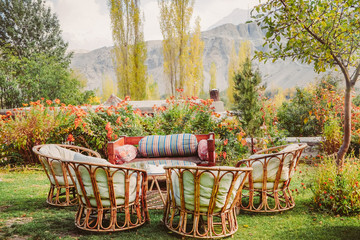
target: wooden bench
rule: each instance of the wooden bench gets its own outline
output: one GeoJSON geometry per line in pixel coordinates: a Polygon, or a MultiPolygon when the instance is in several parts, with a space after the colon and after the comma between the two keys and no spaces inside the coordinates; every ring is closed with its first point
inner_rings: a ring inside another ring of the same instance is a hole
{"type": "MultiPolygon", "coordinates": [[[[198,142],[201,140],[207,140],[208,154],[209,158],[208,161],[201,161],[197,154],[192,156],[172,157],[174,156],[168,157],[156,157],[148,158],[138,157],[131,161],[142,161],[165,160],[171,160],[190,161],[195,163],[199,166],[215,166],[215,140],[214,133],[210,133],[208,134],[203,134],[195,135],[198,142]]],[[[108,142],[107,146],[108,154],[108,159],[110,163],[115,164],[115,148],[119,146],[128,145],[133,145],[138,146],[139,142],[144,136],[137,136],[131,137],[125,136],[121,136],[116,141],[108,142]]]]}

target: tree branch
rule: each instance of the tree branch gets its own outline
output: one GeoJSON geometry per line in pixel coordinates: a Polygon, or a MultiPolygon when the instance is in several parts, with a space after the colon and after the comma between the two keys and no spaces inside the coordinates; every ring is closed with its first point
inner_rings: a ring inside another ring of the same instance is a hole
{"type": "Polygon", "coordinates": [[[354,86],[360,74],[360,63],[359,63],[356,69],[356,71],[355,71],[353,76],[352,77],[351,82],[351,86],[354,86]]]}

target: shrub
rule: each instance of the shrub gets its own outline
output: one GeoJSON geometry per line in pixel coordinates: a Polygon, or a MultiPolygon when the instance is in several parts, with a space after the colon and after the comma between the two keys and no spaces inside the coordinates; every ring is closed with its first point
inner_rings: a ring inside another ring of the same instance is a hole
{"type": "Polygon", "coordinates": [[[341,124],[337,118],[331,118],[325,123],[324,128],[323,135],[322,133],[323,140],[321,143],[322,149],[323,149],[325,153],[329,155],[337,152],[341,146],[342,138],[341,124]]]}
{"type": "Polygon", "coordinates": [[[334,158],[330,157],[325,159],[323,163],[318,166],[317,173],[314,177],[311,187],[314,194],[314,204],[317,209],[343,215],[352,215],[360,213],[360,175],[359,160],[352,158],[347,159],[343,169],[338,173],[334,158]]]}
{"type": "Polygon", "coordinates": [[[6,116],[5,114],[0,121],[0,144],[2,151],[1,156],[3,160],[6,159],[6,163],[13,164],[19,162],[29,163],[31,164],[36,162],[36,159],[32,151],[33,146],[46,143],[57,127],[61,124],[64,124],[72,120],[63,111],[56,110],[54,106],[60,104],[59,100],[51,107],[45,107],[45,105],[53,105],[52,101],[47,100],[45,104],[43,100],[39,101],[30,103],[31,108],[22,108],[14,109],[12,112],[8,111],[6,116]]]}
{"type": "Polygon", "coordinates": [[[309,92],[303,89],[298,88],[294,98],[289,102],[284,102],[278,111],[277,115],[279,122],[279,127],[287,130],[289,136],[315,136],[319,135],[322,130],[317,119],[309,117],[309,113],[314,110],[314,106],[313,95],[309,92]]]}

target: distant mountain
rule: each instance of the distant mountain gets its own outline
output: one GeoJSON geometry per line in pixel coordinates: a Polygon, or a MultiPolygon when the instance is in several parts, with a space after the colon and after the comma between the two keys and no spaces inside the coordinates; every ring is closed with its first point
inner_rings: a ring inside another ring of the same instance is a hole
{"type": "Polygon", "coordinates": [[[227,16],[223,18],[214,24],[210,26],[207,30],[210,30],[216,27],[226,24],[230,23],[236,25],[238,25],[242,23],[246,23],[249,19],[250,21],[250,10],[248,10],[236,8],[227,16]]]}
{"type": "MultiPolygon", "coordinates": [[[[242,41],[248,40],[252,43],[253,50],[267,50],[262,47],[264,35],[260,27],[253,23],[236,25],[230,24],[221,25],[210,30],[202,32],[202,39],[205,43],[203,63],[204,65],[204,78],[205,76],[204,87],[206,92],[209,88],[210,76],[209,72],[212,61],[216,63],[217,69],[217,85],[220,91],[226,90],[228,84],[227,80],[229,57],[233,41],[237,49],[242,41]]],[[[266,82],[268,87],[273,88],[279,87],[286,88],[297,86],[303,86],[312,81],[317,75],[309,65],[305,65],[287,60],[274,63],[269,62],[265,64],[254,61],[254,65],[259,67],[264,82],[266,82]]],[[[87,53],[75,53],[71,64],[72,68],[77,69],[85,75],[89,81],[88,85],[88,89],[101,89],[101,81],[107,75],[116,81],[112,59],[111,47],[104,47],[87,53]]],[[[154,80],[158,83],[160,94],[165,94],[167,85],[164,79],[162,47],[161,40],[157,41],[147,41],[147,56],[146,63],[149,74],[153,75],[154,80]]]]}

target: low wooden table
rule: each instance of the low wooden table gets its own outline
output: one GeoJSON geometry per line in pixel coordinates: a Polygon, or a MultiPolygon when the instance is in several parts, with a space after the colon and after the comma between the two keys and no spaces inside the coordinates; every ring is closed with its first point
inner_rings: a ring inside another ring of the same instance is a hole
{"type": "Polygon", "coordinates": [[[146,161],[130,162],[123,165],[125,166],[135,168],[143,169],[147,171],[148,177],[151,182],[147,192],[147,201],[149,209],[163,209],[165,205],[166,201],[166,184],[164,189],[160,188],[159,180],[166,180],[166,173],[163,167],[166,166],[196,166],[196,164],[192,162],[187,161],[175,160],[157,160],[155,159],[151,161],[146,161]],[[156,187],[154,190],[154,186],[156,187]]]}

